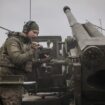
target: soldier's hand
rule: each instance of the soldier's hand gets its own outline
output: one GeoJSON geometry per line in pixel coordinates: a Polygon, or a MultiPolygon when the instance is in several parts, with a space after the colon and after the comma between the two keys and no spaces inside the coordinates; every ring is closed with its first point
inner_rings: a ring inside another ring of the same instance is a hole
{"type": "Polygon", "coordinates": [[[31,47],[31,48],[36,49],[40,48],[42,46],[38,45],[40,44],[36,42],[32,42],[31,47]]]}

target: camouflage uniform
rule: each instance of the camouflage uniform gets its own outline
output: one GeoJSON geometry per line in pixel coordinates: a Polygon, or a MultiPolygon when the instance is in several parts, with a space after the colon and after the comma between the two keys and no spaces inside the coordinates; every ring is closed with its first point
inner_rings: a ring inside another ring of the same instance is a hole
{"type": "MultiPolygon", "coordinates": [[[[28,38],[24,33],[16,33],[18,34],[8,37],[1,49],[0,54],[1,52],[0,59],[0,76],[13,75],[25,75],[27,72],[27,70],[25,69],[27,65],[27,62],[31,61],[34,55],[34,51],[35,50],[31,49],[31,42],[28,38]]],[[[22,96],[21,97],[21,93],[18,89],[16,90],[10,89],[12,88],[6,89],[9,87],[7,87],[2,88],[1,86],[0,91],[0,95],[3,105],[20,105],[22,96]]]]}

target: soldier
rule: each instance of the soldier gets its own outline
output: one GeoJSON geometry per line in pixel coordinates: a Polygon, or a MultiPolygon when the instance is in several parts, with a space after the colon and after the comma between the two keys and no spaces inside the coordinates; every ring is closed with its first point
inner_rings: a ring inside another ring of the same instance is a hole
{"type": "MultiPolygon", "coordinates": [[[[32,61],[32,60],[34,56],[35,50],[40,46],[34,43],[34,45],[32,44],[32,40],[36,38],[38,36],[39,32],[39,27],[35,21],[28,21],[23,27],[23,31],[22,33],[18,33],[10,34],[9,35],[1,49],[0,54],[1,52],[0,57],[0,76],[13,75],[24,75],[28,73],[26,72],[30,72],[29,68],[27,71],[26,67],[27,69],[27,64],[32,61]]],[[[1,88],[0,89],[0,97],[3,105],[20,105],[21,103],[21,97],[22,97],[20,92],[18,90],[14,90],[10,89],[8,90],[1,88]]]]}

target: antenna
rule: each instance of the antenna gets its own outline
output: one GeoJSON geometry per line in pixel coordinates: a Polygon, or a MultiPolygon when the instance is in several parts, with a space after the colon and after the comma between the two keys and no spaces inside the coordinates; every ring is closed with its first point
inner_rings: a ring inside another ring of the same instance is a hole
{"type": "Polygon", "coordinates": [[[99,19],[101,29],[100,27],[101,30],[101,34],[102,32],[102,23],[101,19],[99,19]]]}
{"type": "Polygon", "coordinates": [[[0,28],[9,32],[13,32],[12,31],[8,29],[1,26],[0,27],[0,28]]]}
{"type": "Polygon", "coordinates": [[[29,5],[29,20],[31,20],[31,0],[28,2],[30,2],[29,5]]]}

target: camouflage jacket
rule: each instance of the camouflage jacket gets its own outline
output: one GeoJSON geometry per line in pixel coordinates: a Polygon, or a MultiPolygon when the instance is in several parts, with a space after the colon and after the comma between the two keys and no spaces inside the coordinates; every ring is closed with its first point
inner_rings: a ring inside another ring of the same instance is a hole
{"type": "Polygon", "coordinates": [[[26,35],[22,33],[18,33],[18,35],[14,35],[7,38],[4,44],[1,48],[0,55],[0,66],[14,68],[24,69],[24,68],[28,61],[31,61],[34,55],[34,51],[35,50],[31,49],[31,41],[25,36],[26,35]]]}

